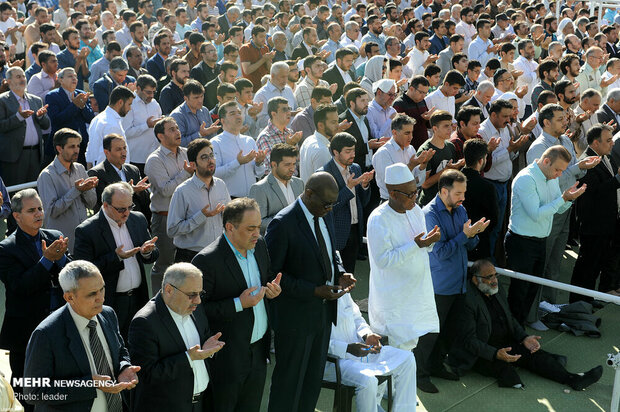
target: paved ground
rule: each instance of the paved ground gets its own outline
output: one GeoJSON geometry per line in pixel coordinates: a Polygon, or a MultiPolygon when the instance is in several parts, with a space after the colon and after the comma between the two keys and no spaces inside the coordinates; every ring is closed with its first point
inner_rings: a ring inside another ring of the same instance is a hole
{"type": "MultiPolygon", "coordinates": [[[[614,371],[605,365],[602,380],[584,392],[567,391],[567,387],[538,377],[526,371],[520,372],[525,385],[525,390],[499,388],[494,380],[473,373],[456,382],[451,382],[438,379],[434,380],[441,393],[432,395],[419,392],[419,404],[418,411],[438,412],[442,411],[461,412],[546,411],[570,412],[609,411],[611,399],[614,371]]],[[[596,313],[602,320],[601,329],[602,337],[598,339],[579,337],[555,331],[539,333],[542,337],[542,347],[548,351],[568,356],[568,370],[575,372],[582,372],[606,361],[608,353],[620,351],[620,306],[608,305],[596,313]]],[[[367,262],[358,262],[356,274],[358,282],[352,294],[355,301],[362,301],[367,298],[369,269],[367,262]]],[[[327,412],[332,410],[333,391],[324,389],[321,394],[316,411],[327,412]]],[[[576,256],[574,252],[568,251],[564,256],[562,267],[563,281],[568,282],[576,256]]],[[[0,369],[7,377],[10,373],[6,352],[0,350],[0,369]]],[[[270,378],[273,367],[269,365],[267,383],[261,411],[266,411],[270,378]]],[[[4,287],[0,282],[0,320],[4,315],[4,287]]],[[[560,294],[562,300],[567,302],[567,294],[560,294]]],[[[0,223],[0,233],[4,233],[4,229],[0,223]]],[[[384,401],[382,406],[386,409],[388,404],[384,401]]]]}

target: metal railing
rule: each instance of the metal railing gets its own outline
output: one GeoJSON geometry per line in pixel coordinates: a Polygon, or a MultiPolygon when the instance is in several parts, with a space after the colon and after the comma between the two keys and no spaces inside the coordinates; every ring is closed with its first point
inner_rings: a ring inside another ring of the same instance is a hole
{"type": "Polygon", "coordinates": [[[16,192],[29,188],[36,188],[37,186],[37,181],[31,181],[33,182],[29,182],[21,184],[10,186],[7,187],[7,192],[10,193],[16,192]]]}

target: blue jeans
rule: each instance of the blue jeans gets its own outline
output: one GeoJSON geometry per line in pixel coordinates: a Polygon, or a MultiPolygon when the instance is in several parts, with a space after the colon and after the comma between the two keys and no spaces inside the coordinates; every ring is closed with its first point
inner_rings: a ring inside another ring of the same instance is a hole
{"type": "Polygon", "coordinates": [[[507,203],[507,188],[508,182],[501,183],[496,181],[488,180],[495,186],[498,198],[498,204],[499,212],[497,224],[494,227],[489,236],[490,242],[491,253],[490,254],[492,261],[495,262],[495,248],[498,238],[503,226],[503,222],[505,214],[507,203]]]}

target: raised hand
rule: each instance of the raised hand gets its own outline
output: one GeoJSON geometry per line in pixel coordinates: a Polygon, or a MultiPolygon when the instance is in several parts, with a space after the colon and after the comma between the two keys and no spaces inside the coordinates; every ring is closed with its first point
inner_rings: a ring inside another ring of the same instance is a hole
{"type": "Polygon", "coordinates": [[[489,153],[492,153],[498,147],[501,140],[501,139],[498,135],[498,137],[491,138],[487,144],[487,148],[489,153]]]}
{"type": "Polygon", "coordinates": [[[511,354],[507,353],[513,349],[510,347],[505,347],[507,348],[502,348],[497,351],[496,356],[497,359],[506,362],[510,363],[515,362],[522,356],[520,355],[509,355],[511,354]]]}
{"type": "Polygon", "coordinates": [[[256,306],[263,298],[266,292],[266,287],[252,287],[244,290],[239,297],[241,304],[244,309],[256,306]]]}
{"type": "Polygon", "coordinates": [[[125,383],[129,383],[129,387],[124,388],[129,390],[134,388],[138,384],[138,379],[137,372],[139,372],[141,368],[140,366],[129,366],[120,373],[118,377],[118,382],[125,383]]]}
{"type": "Polygon", "coordinates": [[[247,163],[255,159],[257,155],[257,153],[255,150],[251,150],[248,154],[244,155],[243,154],[243,150],[240,150],[237,156],[237,159],[240,165],[246,164],[247,163]]]}
{"type": "Polygon", "coordinates": [[[578,162],[578,167],[582,170],[587,170],[595,167],[601,162],[602,158],[601,156],[589,156],[585,158],[584,158],[578,162]]]}
{"type": "Polygon", "coordinates": [[[435,111],[436,110],[436,106],[432,106],[428,111],[421,114],[421,117],[426,120],[429,120],[432,115],[435,111]]]}
{"type": "Polygon", "coordinates": [[[540,336],[530,335],[525,338],[522,343],[531,353],[533,353],[540,349],[540,343],[537,341],[542,338],[540,336]]]}
{"type": "Polygon", "coordinates": [[[567,189],[563,192],[562,197],[565,201],[572,201],[576,199],[584,193],[587,187],[585,183],[578,188],[577,187],[578,183],[580,182],[576,182],[574,185],[567,189]]]}
{"type": "Polygon", "coordinates": [[[136,184],[134,186],[132,178],[129,183],[132,186],[134,193],[139,193],[143,191],[148,189],[151,185],[146,181],[148,180],[148,176],[146,176],[136,184]]]}
{"type": "Polygon", "coordinates": [[[510,139],[507,150],[510,152],[515,152],[519,150],[529,139],[529,135],[525,134],[524,134],[519,137],[519,139],[515,140],[510,139]]]}
{"type": "Polygon", "coordinates": [[[272,299],[276,297],[280,294],[282,290],[280,286],[280,282],[282,277],[282,273],[280,272],[273,281],[267,283],[265,287],[265,296],[270,299],[272,299]]]}
{"type": "Polygon", "coordinates": [[[195,165],[192,163],[188,163],[187,159],[186,161],[185,159],[183,167],[186,172],[190,174],[190,175],[194,173],[195,169],[195,165]]]}
{"type": "Polygon", "coordinates": [[[156,236],[151,239],[144,242],[142,246],[140,248],[140,253],[144,255],[148,255],[150,253],[155,249],[158,238],[157,236],[156,236]]]}
{"type": "Polygon", "coordinates": [[[419,248],[423,248],[427,247],[440,240],[441,236],[440,228],[436,225],[425,237],[425,232],[418,234],[414,239],[419,248]]]}
{"type": "Polygon", "coordinates": [[[338,130],[340,132],[342,132],[350,128],[352,124],[352,123],[346,119],[339,123],[338,130]]]}
{"type": "Polygon", "coordinates": [[[348,292],[354,288],[357,280],[355,279],[351,273],[345,273],[339,277],[339,286],[343,287],[345,292],[348,292]]]}
{"type": "Polygon", "coordinates": [[[472,225],[471,223],[471,219],[464,223],[463,227],[463,231],[465,235],[469,238],[473,237],[482,232],[488,227],[490,221],[483,217],[472,225]]]}
{"type": "Polygon", "coordinates": [[[264,150],[259,150],[256,152],[256,156],[254,160],[256,165],[262,165],[267,155],[266,151],[264,150]]]}
{"type": "Polygon", "coordinates": [[[74,182],[75,187],[81,192],[84,192],[89,190],[92,189],[97,186],[98,182],[98,178],[94,176],[86,179],[80,179],[74,182]]]}
{"type": "Polygon", "coordinates": [[[115,249],[115,252],[120,259],[127,259],[136,255],[141,249],[141,247],[135,247],[126,251],[123,251],[123,249],[124,245],[121,245],[115,249]]]}
{"type": "Polygon", "coordinates": [[[303,136],[303,135],[302,131],[299,131],[285,138],[287,144],[293,145],[293,146],[297,145],[303,136]]]}
{"type": "Polygon", "coordinates": [[[210,205],[207,205],[201,210],[203,214],[207,217],[212,217],[223,212],[225,205],[218,203],[214,209],[210,210],[210,205]]]}
{"type": "Polygon", "coordinates": [[[225,342],[218,340],[222,335],[220,331],[206,340],[202,347],[200,345],[196,345],[188,349],[187,353],[192,360],[203,360],[211,356],[223,348],[225,342]]]}
{"type": "Polygon", "coordinates": [[[45,258],[53,262],[62,259],[62,257],[66,252],[68,248],[68,238],[61,236],[57,239],[48,246],[47,245],[45,240],[42,240],[41,247],[42,245],[42,253],[45,258]]]}

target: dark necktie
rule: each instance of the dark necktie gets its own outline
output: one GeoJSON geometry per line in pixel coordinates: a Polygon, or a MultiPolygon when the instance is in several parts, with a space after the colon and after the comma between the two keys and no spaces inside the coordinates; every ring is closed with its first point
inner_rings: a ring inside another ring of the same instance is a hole
{"type": "MultiPolygon", "coordinates": [[[[106,375],[114,379],[114,375],[108,362],[101,342],[96,331],[97,322],[93,320],[90,320],[87,326],[89,329],[89,337],[90,347],[98,375],[106,375]]],[[[104,393],[108,407],[108,412],[122,412],[122,403],[120,394],[104,393]]]]}
{"type": "Polygon", "coordinates": [[[325,271],[326,281],[331,281],[332,273],[331,260],[330,260],[325,240],[323,237],[319,222],[319,217],[313,216],[315,233],[321,256],[322,264],[325,271]]]}

